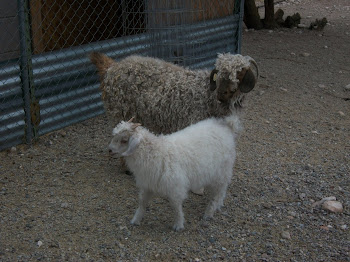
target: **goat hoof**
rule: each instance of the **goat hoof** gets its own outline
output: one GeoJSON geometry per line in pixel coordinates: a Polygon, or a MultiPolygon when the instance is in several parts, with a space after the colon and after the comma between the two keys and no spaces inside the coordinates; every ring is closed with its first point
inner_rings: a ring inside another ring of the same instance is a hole
{"type": "Polygon", "coordinates": [[[174,225],[173,228],[174,231],[179,232],[183,230],[184,228],[184,226],[182,225],[174,225]]]}
{"type": "Polygon", "coordinates": [[[204,221],[209,221],[213,219],[213,215],[204,215],[203,218],[204,221]]]}
{"type": "Polygon", "coordinates": [[[137,220],[133,219],[130,221],[130,224],[137,226],[139,226],[140,225],[140,221],[135,221],[137,220]]]}

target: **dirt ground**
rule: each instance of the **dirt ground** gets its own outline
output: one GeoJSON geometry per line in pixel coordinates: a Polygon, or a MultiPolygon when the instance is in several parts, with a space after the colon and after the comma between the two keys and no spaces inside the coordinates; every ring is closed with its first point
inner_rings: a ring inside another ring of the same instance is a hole
{"type": "Polygon", "coordinates": [[[242,53],[254,57],[262,70],[259,85],[248,96],[245,107],[244,125],[245,129],[238,141],[238,154],[233,181],[230,185],[222,212],[216,214],[212,221],[205,222],[201,220],[208,198],[191,194],[184,204],[185,230],[181,232],[172,232],[171,227],[172,211],[167,202],[157,198],[151,204],[141,226],[135,227],[129,223],[137,206],[137,191],[133,177],[121,173],[118,163],[107,156],[106,146],[110,139],[111,130],[106,117],[101,116],[44,136],[31,149],[24,145],[0,153],[0,261],[240,261],[350,261],[350,90],[345,87],[350,84],[350,2],[346,0],[296,0],[278,3],[287,16],[299,11],[303,23],[308,25],[317,18],[327,17],[329,23],[322,32],[303,28],[253,31],[243,30],[242,53]],[[345,206],[342,213],[333,213],[311,205],[316,201],[333,195],[345,206]]]}

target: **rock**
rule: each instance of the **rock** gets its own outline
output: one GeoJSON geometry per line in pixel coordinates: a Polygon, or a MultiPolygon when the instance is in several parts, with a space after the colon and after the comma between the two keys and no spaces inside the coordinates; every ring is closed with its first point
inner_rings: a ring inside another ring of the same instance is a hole
{"type": "Polygon", "coordinates": [[[307,28],[308,26],[304,24],[298,24],[297,27],[300,28],[307,28]]]}
{"type": "Polygon", "coordinates": [[[310,53],[305,52],[300,55],[304,57],[309,57],[310,55],[310,53]]]}
{"type": "Polygon", "coordinates": [[[11,147],[10,151],[11,153],[15,153],[17,151],[16,147],[11,147]]]}
{"type": "Polygon", "coordinates": [[[284,231],[281,233],[281,237],[284,239],[291,239],[291,236],[289,232],[288,231],[284,231]]]}
{"type": "Polygon", "coordinates": [[[61,136],[64,137],[67,135],[66,131],[62,130],[60,133],[61,136]]]}
{"type": "Polygon", "coordinates": [[[342,230],[346,230],[348,227],[348,226],[344,224],[345,225],[341,225],[340,227],[342,230]]]}
{"type": "Polygon", "coordinates": [[[329,231],[329,227],[327,226],[322,225],[321,227],[320,225],[320,229],[327,231],[329,231]]]}
{"type": "Polygon", "coordinates": [[[315,22],[312,22],[309,27],[310,30],[322,30],[328,23],[327,19],[325,17],[321,19],[322,20],[316,19],[315,22]]]}
{"type": "Polygon", "coordinates": [[[325,210],[335,213],[339,213],[343,212],[343,208],[342,203],[338,202],[340,201],[335,201],[331,200],[333,201],[326,201],[322,204],[322,208],[325,210]]]}
{"type": "Polygon", "coordinates": [[[349,84],[344,87],[344,88],[346,91],[350,91],[350,84],[349,84]]]}
{"type": "Polygon", "coordinates": [[[40,247],[43,245],[43,242],[39,240],[37,243],[37,246],[40,247]]]}
{"type": "Polygon", "coordinates": [[[293,211],[289,211],[288,214],[289,215],[292,217],[296,217],[297,215],[297,213],[293,211]]]}
{"type": "Polygon", "coordinates": [[[62,203],[61,206],[61,208],[68,208],[69,206],[69,204],[67,203],[62,203]]]}
{"type": "Polygon", "coordinates": [[[197,195],[201,195],[200,196],[204,195],[204,188],[202,188],[198,190],[192,190],[193,193],[197,195]]]}
{"type": "Polygon", "coordinates": [[[319,201],[313,203],[312,206],[313,207],[318,207],[322,205],[325,201],[335,201],[336,199],[336,197],[334,196],[329,196],[331,197],[326,197],[324,198],[319,201]]]}
{"type": "Polygon", "coordinates": [[[285,18],[284,26],[288,28],[292,28],[298,26],[296,25],[300,24],[301,17],[299,13],[295,13],[295,14],[291,16],[287,16],[286,20],[285,18]]]}
{"type": "Polygon", "coordinates": [[[338,111],[339,115],[341,116],[345,116],[345,113],[341,111],[338,111]]]}
{"type": "Polygon", "coordinates": [[[283,26],[284,22],[283,18],[284,14],[284,11],[282,9],[278,9],[275,13],[274,15],[274,19],[276,23],[280,26],[283,26]]]}
{"type": "Polygon", "coordinates": [[[305,200],[306,196],[306,194],[305,193],[301,193],[300,195],[299,193],[299,199],[301,200],[305,200]]]}

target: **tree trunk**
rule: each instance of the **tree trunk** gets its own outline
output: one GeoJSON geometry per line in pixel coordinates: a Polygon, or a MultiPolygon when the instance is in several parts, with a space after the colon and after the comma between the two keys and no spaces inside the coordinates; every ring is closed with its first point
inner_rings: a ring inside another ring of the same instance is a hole
{"type": "Polygon", "coordinates": [[[277,25],[274,18],[274,0],[264,0],[265,13],[264,24],[264,28],[270,29],[278,27],[277,26],[277,25]]]}
{"type": "Polygon", "coordinates": [[[244,5],[244,22],[249,30],[250,29],[252,28],[257,30],[263,28],[262,22],[261,22],[259,13],[255,3],[255,0],[245,0],[244,5]]]}

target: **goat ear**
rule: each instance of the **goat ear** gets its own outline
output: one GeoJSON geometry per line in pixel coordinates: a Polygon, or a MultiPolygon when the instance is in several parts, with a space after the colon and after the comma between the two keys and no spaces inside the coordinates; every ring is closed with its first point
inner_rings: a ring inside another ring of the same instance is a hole
{"type": "Polygon", "coordinates": [[[139,137],[135,137],[134,135],[130,137],[128,144],[128,148],[125,152],[120,155],[124,156],[130,156],[135,150],[139,144],[141,140],[139,137]]]}
{"type": "Polygon", "coordinates": [[[213,69],[210,75],[210,91],[214,91],[217,87],[216,83],[218,70],[217,69],[213,69]]]}
{"type": "Polygon", "coordinates": [[[255,86],[256,82],[256,78],[255,75],[251,69],[243,69],[238,75],[237,77],[239,81],[238,87],[241,92],[243,93],[247,93],[251,91],[255,86]]]}

